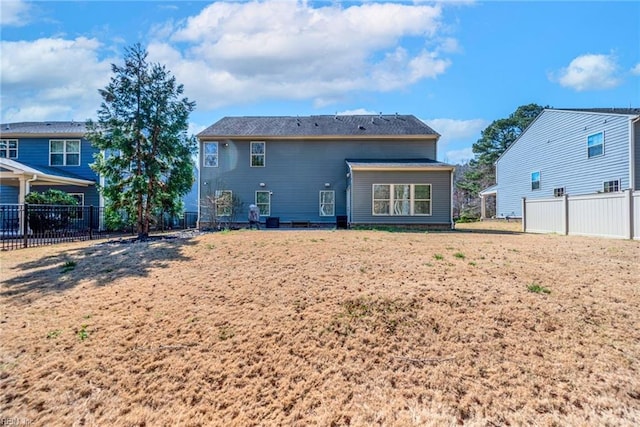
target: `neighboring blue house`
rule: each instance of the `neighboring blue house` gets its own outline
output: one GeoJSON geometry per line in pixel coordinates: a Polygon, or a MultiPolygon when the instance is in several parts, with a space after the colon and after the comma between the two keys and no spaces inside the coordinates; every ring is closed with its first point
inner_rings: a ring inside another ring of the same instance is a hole
{"type": "Polygon", "coordinates": [[[540,114],[496,162],[496,185],[481,192],[483,199],[489,195],[496,195],[496,212],[498,217],[522,217],[522,198],[537,199],[560,197],[566,194],[572,196],[603,192],[619,192],[627,189],[638,190],[640,185],[640,108],[596,108],[592,109],[545,109],[540,114]]]}
{"type": "Polygon", "coordinates": [[[16,204],[24,202],[24,197],[31,191],[41,192],[52,188],[66,192],[77,198],[79,204],[98,206],[103,205],[96,187],[99,178],[89,166],[97,150],[85,138],[85,123],[51,121],[53,122],[27,122],[2,124],[0,128],[0,204],[16,204]]]}
{"type": "Polygon", "coordinates": [[[236,216],[239,222],[246,222],[249,205],[256,204],[260,209],[263,224],[291,223],[337,225],[389,225],[394,224],[441,228],[452,228],[452,166],[436,161],[438,134],[413,115],[348,115],[296,117],[225,117],[198,134],[200,145],[200,227],[209,227],[221,217],[236,216]],[[234,198],[242,204],[240,212],[233,212],[223,206],[218,209],[215,203],[226,198],[234,198]]]}
{"type": "MultiPolygon", "coordinates": [[[[31,191],[42,192],[52,188],[66,192],[76,197],[81,205],[103,207],[104,203],[96,187],[100,178],[89,166],[94,160],[94,154],[98,152],[84,136],[86,132],[85,124],[76,122],[52,122],[27,122],[2,124],[0,130],[0,204],[18,204],[24,202],[24,197],[31,191]]],[[[197,196],[197,184],[183,199],[186,211],[196,212],[198,207],[197,196]]],[[[194,176],[197,181],[197,167],[194,176]]]]}

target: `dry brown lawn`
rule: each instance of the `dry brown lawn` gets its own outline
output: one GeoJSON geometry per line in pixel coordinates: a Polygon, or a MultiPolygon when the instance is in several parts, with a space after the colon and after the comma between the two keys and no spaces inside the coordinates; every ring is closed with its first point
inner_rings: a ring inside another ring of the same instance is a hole
{"type": "Polygon", "coordinates": [[[225,232],[136,244],[78,243],[0,253],[2,281],[0,331],[0,417],[39,426],[104,425],[203,425],[383,425],[387,426],[494,425],[640,425],[640,241],[499,232],[502,226],[518,231],[519,224],[491,224],[495,231],[480,232],[476,223],[463,231],[440,233],[396,233],[379,231],[275,230],[225,232]]]}

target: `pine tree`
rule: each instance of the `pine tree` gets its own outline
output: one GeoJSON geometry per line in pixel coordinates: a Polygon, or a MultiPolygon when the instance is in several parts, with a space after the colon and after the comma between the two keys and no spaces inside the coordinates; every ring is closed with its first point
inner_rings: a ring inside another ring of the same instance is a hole
{"type": "Polygon", "coordinates": [[[136,218],[137,238],[146,239],[155,215],[161,212],[177,214],[183,210],[181,197],[188,193],[194,183],[194,166],[192,157],[196,149],[195,139],[187,135],[189,114],[195,109],[195,103],[182,96],[184,89],[163,65],[147,62],[147,52],[138,43],[125,50],[124,66],[112,65],[113,74],[108,85],[99,91],[103,101],[97,113],[97,121],[87,121],[87,138],[96,147],[101,150],[91,167],[105,178],[105,183],[100,189],[110,210],[124,211],[130,218],[136,218]]]}

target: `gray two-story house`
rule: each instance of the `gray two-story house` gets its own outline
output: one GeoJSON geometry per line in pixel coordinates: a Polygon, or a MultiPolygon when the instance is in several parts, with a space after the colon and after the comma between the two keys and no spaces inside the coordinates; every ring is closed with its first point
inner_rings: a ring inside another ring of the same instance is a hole
{"type": "Polygon", "coordinates": [[[590,109],[545,109],[538,116],[496,162],[496,185],[481,192],[481,196],[496,195],[496,212],[498,216],[522,217],[522,198],[531,200],[557,197],[635,190],[640,189],[640,108],[594,108],[590,109]]]}
{"type": "Polygon", "coordinates": [[[452,166],[436,161],[439,134],[413,115],[340,115],[268,117],[225,117],[198,134],[200,147],[199,212],[200,226],[205,228],[216,222],[217,216],[238,215],[238,222],[246,222],[248,207],[252,204],[258,205],[263,223],[279,224],[340,225],[341,221],[353,225],[395,225],[443,228],[452,228],[452,166]],[[238,201],[235,205],[241,212],[232,212],[228,208],[216,209],[216,201],[226,198],[238,201]]]}
{"type": "Polygon", "coordinates": [[[74,196],[80,205],[102,206],[103,204],[96,186],[100,179],[89,166],[93,161],[96,150],[84,136],[86,131],[84,123],[52,121],[50,122],[32,122],[10,123],[0,125],[0,204],[23,204],[25,196],[31,191],[45,191],[52,188],[66,192],[74,196]]]}

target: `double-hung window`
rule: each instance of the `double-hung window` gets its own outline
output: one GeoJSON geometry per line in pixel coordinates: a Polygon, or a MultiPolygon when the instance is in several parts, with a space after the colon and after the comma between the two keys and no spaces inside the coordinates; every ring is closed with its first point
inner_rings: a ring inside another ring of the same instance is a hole
{"type": "Polygon", "coordinates": [[[259,209],[261,216],[270,216],[270,191],[256,191],[256,196],[255,203],[259,209]]]}
{"type": "Polygon", "coordinates": [[[81,220],[83,219],[84,203],[84,193],[68,193],[69,195],[75,199],[76,199],[77,203],[77,207],[73,210],[72,214],[72,218],[76,219],[81,220]]]}
{"type": "Polygon", "coordinates": [[[335,191],[331,190],[324,190],[320,192],[320,216],[335,216],[335,191]]]}
{"type": "Polygon", "coordinates": [[[431,184],[373,184],[373,215],[405,216],[426,215],[431,215],[431,184]]]}
{"type": "Polygon", "coordinates": [[[18,157],[18,140],[8,139],[2,139],[0,142],[0,158],[14,159],[18,157]]]}
{"type": "Polygon", "coordinates": [[[231,190],[216,190],[215,195],[215,200],[216,216],[231,216],[233,211],[233,196],[231,190]]]}
{"type": "Polygon", "coordinates": [[[266,142],[250,142],[250,150],[251,154],[250,161],[250,167],[264,167],[266,163],[265,160],[265,148],[266,142]]]}
{"type": "Polygon", "coordinates": [[[80,140],[50,140],[50,166],[80,166],[80,140]]]}
{"type": "Polygon", "coordinates": [[[531,190],[539,190],[540,188],[540,171],[536,171],[531,173],[531,190]]]}
{"type": "Polygon", "coordinates": [[[563,187],[557,187],[559,188],[554,188],[554,197],[563,197],[565,194],[565,188],[563,187]]]}
{"type": "Polygon", "coordinates": [[[589,135],[587,138],[587,144],[588,158],[600,156],[604,155],[604,132],[600,132],[595,134],[589,135]]]}
{"type": "Polygon", "coordinates": [[[203,154],[204,152],[203,161],[203,167],[218,167],[218,142],[204,142],[203,145],[203,154]]]}

